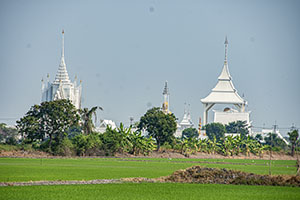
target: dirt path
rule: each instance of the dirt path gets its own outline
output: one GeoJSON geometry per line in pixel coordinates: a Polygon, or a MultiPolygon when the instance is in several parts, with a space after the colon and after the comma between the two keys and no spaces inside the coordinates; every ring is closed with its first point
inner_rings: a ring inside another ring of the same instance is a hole
{"type": "MultiPolygon", "coordinates": [[[[225,156],[218,154],[211,154],[199,152],[195,154],[192,154],[187,157],[177,152],[170,151],[166,151],[158,152],[154,151],[156,152],[152,152],[149,156],[136,156],[129,154],[117,154],[112,158],[185,158],[208,159],[258,159],[269,160],[269,155],[270,154],[266,153],[261,156],[262,157],[251,154],[250,156],[246,156],[241,154],[239,155],[229,156],[225,156]]],[[[4,157],[27,158],[85,158],[76,156],[74,157],[58,156],[54,156],[44,152],[36,151],[29,152],[27,151],[0,151],[0,157],[4,157]]],[[[273,152],[272,155],[272,160],[296,160],[297,158],[296,156],[294,157],[287,155],[283,153],[279,153],[273,152]]],[[[98,156],[86,156],[86,158],[108,158],[110,157],[98,156]]]]}
{"type": "Polygon", "coordinates": [[[97,180],[79,181],[42,181],[38,181],[20,182],[0,182],[0,186],[24,186],[41,185],[65,185],[84,184],[102,184],[117,183],[121,183],[123,182],[119,179],[95,179],[97,180]]]}

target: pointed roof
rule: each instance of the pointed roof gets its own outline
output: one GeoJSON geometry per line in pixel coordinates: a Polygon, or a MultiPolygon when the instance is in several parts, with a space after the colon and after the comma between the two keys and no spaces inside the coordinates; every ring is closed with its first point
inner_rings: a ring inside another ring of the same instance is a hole
{"type": "Polygon", "coordinates": [[[163,95],[167,95],[165,94],[169,95],[168,83],[166,80],[163,92],[163,95]]]}
{"type": "MultiPolygon", "coordinates": [[[[182,121],[180,123],[181,126],[193,126],[193,122],[192,122],[190,113],[190,109],[188,109],[187,110],[186,105],[185,103],[184,112],[184,113],[182,121]]],[[[190,106],[189,104],[188,106],[190,106]]]]}
{"type": "Polygon", "coordinates": [[[206,97],[202,99],[201,100],[202,103],[210,103],[239,104],[243,104],[245,103],[244,99],[241,98],[237,92],[232,82],[232,78],[231,77],[228,69],[227,54],[228,41],[226,36],[225,43],[225,58],[223,68],[221,73],[219,77],[218,78],[218,82],[214,88],[213,88],[211,93],[206,97]]]}
{"type": "Polygon", "coordinates": [[[64,56],[64,29],[62,32],[62,51],[61,60],[55,79],[54,84],[58,84],[62,83],[63,84],[70,83],[70,81],[66,67],[64,56]]]}

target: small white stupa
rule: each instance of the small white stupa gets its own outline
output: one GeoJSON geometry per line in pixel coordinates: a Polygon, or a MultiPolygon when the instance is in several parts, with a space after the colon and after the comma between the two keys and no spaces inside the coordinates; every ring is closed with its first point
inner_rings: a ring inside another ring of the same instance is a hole
{"type": "Polygon", "coordinates": [[[61,99],[69,99],[78,110],[81,106],[81,80],[79,86],[77,86],[77,78],[76,76],[74,82],[70,81],[66,67],[64,56],[64,31],[62,31],[62,51],[61,60],[55,79],[53,83],[49,83],[49,73],[47,76],[47,81],[45,84],[43,79],[42,82],[42,102],[47,101],[51,101],[61,99]]]}

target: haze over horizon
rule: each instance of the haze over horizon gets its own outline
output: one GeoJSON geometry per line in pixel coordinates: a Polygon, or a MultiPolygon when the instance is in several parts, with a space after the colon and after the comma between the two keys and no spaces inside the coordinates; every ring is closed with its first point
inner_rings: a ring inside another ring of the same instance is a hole
{"type": "MultiPolygon", "coordinates": [[[[52,83],[59,65],[61,52],[61,30],[65,29],[65,57],[68,73],[73,82],[75,75],[82,81],[82,107],[102,106],[104,111],[98,111],[98,119],[111,119],[118,123],[122,122],[128,125],[132,116],[136,122],[152,106],[160,107],[163,100],[162,94],[165,80],[168,81],[170,92],[170,109],[178,119],[182,119],[185,103],[190,104],[193,123],[197,126],[199,117],[203,116],[203,109],[200,99],[208,95],[215,85],[223,67],[224,55],[224,41],[226,34],[229,41],[228,56],[229,70],[238,93],[248,101],[247,109],[251,111],[251,119],[255,127],[271,127],[276,122],[283,133],[293,124],[300,128],[300,81],[299,77],[300,73],[300,2],[295,0],[237,1],[232,0],[226,1],[167,0],[163,1],[158,0],[72,1],[1,0],[0,5],[1,46],[0,51],[0,123],[13,124],[27,112],[32,105],[41,103],[41,78],[45,80],[48,72],[52,83]]],[[[225,106],[217,106],[212,109],[223,109],[225,106]]],[[[214,113],[209,112],[210,123],[214,113]]]]}

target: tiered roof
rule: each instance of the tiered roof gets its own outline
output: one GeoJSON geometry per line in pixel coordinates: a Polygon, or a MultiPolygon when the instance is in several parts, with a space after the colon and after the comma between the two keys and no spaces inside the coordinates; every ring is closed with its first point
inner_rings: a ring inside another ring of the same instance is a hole
{"type": "Polygon", "coordinates": [[[64,57],[64,31],[62,31],[62,53],[61,60],[55,79],[54,84],[58,84],[63,83],[61,84],[66,84],[70,83],[70,81],[67,70],[64,57]]]}
{"type": "Polygon", "coordinates": [[[209,95],[201,100],[202,103],[213,103],[232,104],[245,104],[245,100],[239,96],[239,95],[232,82],[232,78],[231,77],[228,68],[227,55],[227,51],[228,43],[227,38],[226,36],[225,45],[225,58],[223,68],[221,73],[219,77],[218,78],[218,82],[209,95]]]}

